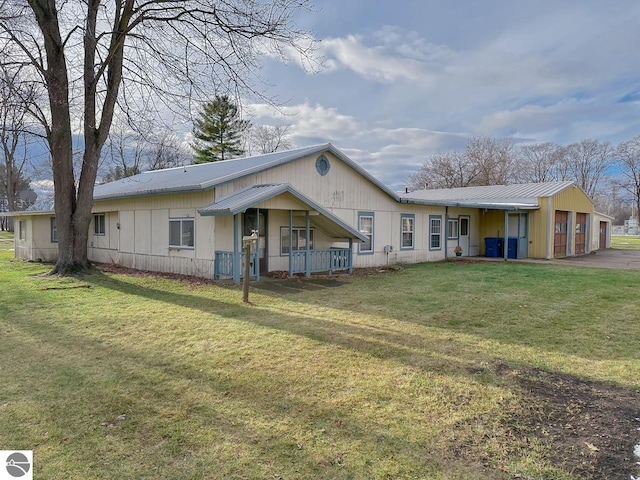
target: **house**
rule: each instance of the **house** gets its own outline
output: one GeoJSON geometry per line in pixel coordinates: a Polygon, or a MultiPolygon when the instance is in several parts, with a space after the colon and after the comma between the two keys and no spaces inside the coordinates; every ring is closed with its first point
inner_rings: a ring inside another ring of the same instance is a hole
{"type": "MultiPolygon", "coordinates": [[[[309,275],[315,272],[351,271],[355,267],[368,267],[443,260],[454,255],[454,248],[459,244],[465,256],[485,255],[508,258],[549,258],[590,252],[592,245],[593,204],[581,189],[569,182],[419,191],[398,195],[330,143],[253,157],[147,172],[95,187],[88,256],[91,261],[117,264],[137,269],[177,273],[217,279],[229,277],[238,282],[244,271],[243,238],[255,231],[258,237],[250,259],[250,276],[257,278],[274,270],[309,275]]],[[[56,233],[54,212],[16,212],[15,257],[52,262],[56,257],[56,233]]]]}

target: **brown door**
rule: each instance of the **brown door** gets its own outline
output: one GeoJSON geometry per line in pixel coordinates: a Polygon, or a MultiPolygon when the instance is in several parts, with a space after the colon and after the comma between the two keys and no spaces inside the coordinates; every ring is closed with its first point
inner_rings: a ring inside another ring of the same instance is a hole
{"type": "Polygon", "coordinates": [[[607,233],[607,222],[602,222],[601,220],[599,228],[599,249],[606,249],[607,233]]]}
{"type": "Polygon", "coordinates": [[[568,215],[568,211],[556,211],[555,216],[555,224],[554,247],[554,256],[566,256],[567,248],[568,215]]]}
{"type": "Polygon", "coordinates": [[[587,217],[586,213],[576,213],[576,225],[575,248],[575,254],[584,254],[586,251],[586,221],[587,217]]]}

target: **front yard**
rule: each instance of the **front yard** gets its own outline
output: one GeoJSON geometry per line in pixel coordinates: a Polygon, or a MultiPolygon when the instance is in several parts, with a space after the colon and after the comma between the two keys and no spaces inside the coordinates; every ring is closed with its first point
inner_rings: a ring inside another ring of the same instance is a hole
{"type": "Polygon", "coordinates": [[[0,250],[0,355],[3,381],[0,391],[0,443],[3,449],[33,449],[35,478],[59,479],[124,478],[169,479],[618,479],[640,474],[633,449],[640,441],[640,325],[638,321],[640,272],[574,268],[535,264],[460,262],[416,265],[393,271],[357,276],[338,288],[313,287],[288,296],[253,288],[249,307],[242,303],[240,288],[156,276],[97,270],[93,274],[70,279],[44,276],[49,267],[13,260],[11,252],[0,250]]]}

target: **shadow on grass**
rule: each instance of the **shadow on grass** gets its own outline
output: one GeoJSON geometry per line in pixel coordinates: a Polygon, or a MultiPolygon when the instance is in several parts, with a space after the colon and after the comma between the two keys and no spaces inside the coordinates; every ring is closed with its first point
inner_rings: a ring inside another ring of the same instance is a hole
{"type": "MultiPolygon", "coordinates": [[[[25,398],[38,405],[41,427],[51,430],[51,441],[61,444],[48,444],[47,449],[60,448],[77,463],[98,471],[114,461],[113,452],[146,451],[150,446],[162,452],[164,478],[188,478],[183,474],[177,475],[172,466],[177,459],[206,454],[206,448],[181,423],[208,431],[223,444],[238,443],[251,452],[251,460],[244,459],[218,476],[216,472],[201,473],[194,467],[189,478],[205,478],[244,475],[244,467],[263,476],[277,474],[280,467],[292,462],[318,478],[369,478],[397,455],[414,457],[413,471],[402,474],[419,476],[440,466],[444,452],[430,452],[429,446],[414,439],[393,434],[386,425],[365,423],[350,410],[320,405],[316,402],[287,394],[277,387],[278,379],[273,378],[274,388],[258,389],[233,374],[198,368],[183,356],[165,350],[144,354],[126,343],[112,344],[79,332],[72,322],[63,324],[38,317],[15,316],[9,323],[21,334],[10,334],[13,345],[42,373],[47,392],[39,399],[43,385],[25,398]],[[365,468],[350,465],[348,452],[332,450],[331,443],[363,446],[375,456],[365,468]],[[93,459],[86,459],[88,445],[73,445],[84,437],[90,437],[101,446],[93,459]],[[291,436],[260,427],[282,423],[296,425],[291,436]],[[122,413],[127,413],[127,420],[114,426],[101,427],[100,423],[122,413]],[[314,436],[324,437],[317,441],[323,448],[306,444],[314,436]],[[184,412],[174,419],[166,413],[175,411],[184,412]],[[261,464],[260,469],[254,470],[250,462],[261,464]]],[[[399,361],[421,369],[443,369],[458,362],[457,373],[467,381],[465,370],[468,363],[449,356],[430,353],[438,345],[419,342],[409,336],[378,329],[372,339],[373,329],[278,310],[272,315],[256,315],[256,308],[222,301],[131,284],[100,274],[84,279],[89,283],[123,293],[215,314],[225,318],[251,323],[353,350],[367,355],[399,361]]],[[[122,468],[134,477],[159,467],[139,459],[136,466],[125,460],[122,468]]],[[[463,461],[460,467],[448,466],[453,478],[465,478],[463,461]]],[[[159,461],[157,455],[148,462],[159,461]]],[[[454,351],[463,345],[452,345],[454,351]]]]}

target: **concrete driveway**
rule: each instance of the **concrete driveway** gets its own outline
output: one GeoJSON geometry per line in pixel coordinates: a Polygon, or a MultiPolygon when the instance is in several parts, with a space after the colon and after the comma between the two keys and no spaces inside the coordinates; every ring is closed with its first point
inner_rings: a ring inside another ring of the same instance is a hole
{"type": "Polygon", "coordinates": [[[560,265],[583,266],[601,268],[624,269],[640,269],[640,251],[630,250],[610,250],[600,250],[590,254],[575,257],[571,257],[549,260],[547,262],[560,265]]]}

